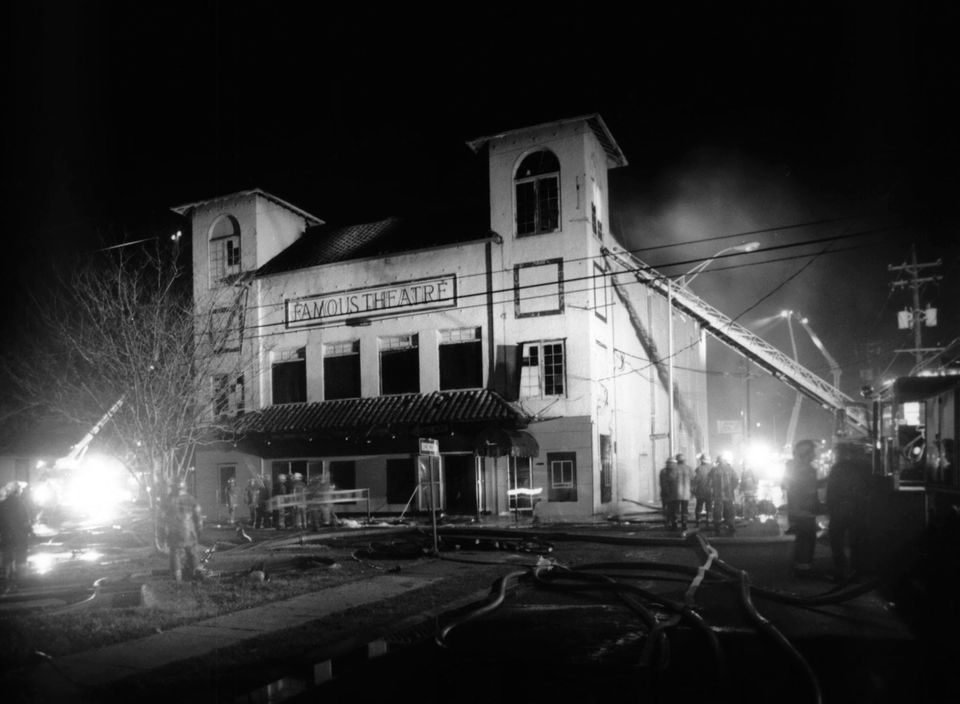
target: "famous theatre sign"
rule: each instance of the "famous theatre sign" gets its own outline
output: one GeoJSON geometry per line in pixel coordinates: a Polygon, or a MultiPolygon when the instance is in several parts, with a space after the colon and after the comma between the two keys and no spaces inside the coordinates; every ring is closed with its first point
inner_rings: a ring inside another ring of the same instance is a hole
{"type": "Polygon", "coordinates": [[[440,277],[394,283],[386,285],[329,292],[285,300],[286,328],[310,327],[392,314],[412,313],[425,310],[456,307],[456,275],[451,275],[440,277]]]}

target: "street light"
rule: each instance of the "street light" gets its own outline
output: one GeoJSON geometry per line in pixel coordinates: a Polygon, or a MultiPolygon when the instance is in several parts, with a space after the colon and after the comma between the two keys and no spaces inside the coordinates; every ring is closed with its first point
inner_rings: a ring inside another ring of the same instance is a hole
{"type": "MultiPolygon", "coordinates": [[[[675,455],[675,415],[674,392],[674,359],[673,320],[673,291],[674,283],[671,278],[667,276],[668,302],[668,419],[669,424],[668,433],[668,451],[670,457],[675,455]]],[[[760,242],[754,241],[747,243],[724,248],[697,265],[677,279],[677,284],[680,289],[686,289],[695,277],[710,265],[714,260],[723,255],[732,252],[750,252],[759,248],[760,242]]]]}
{"type": "Polygon", "coordinates": [[[694,267],[685,274],[678,278],[677,283],[679,287],[684,288],[688,286],[696,276],[709,266],[714,260],[728,253],[735,252],[749,252],[754,251],[760,247],[760,243],[756,241],[733,246],[721,250],[694,267]]]}

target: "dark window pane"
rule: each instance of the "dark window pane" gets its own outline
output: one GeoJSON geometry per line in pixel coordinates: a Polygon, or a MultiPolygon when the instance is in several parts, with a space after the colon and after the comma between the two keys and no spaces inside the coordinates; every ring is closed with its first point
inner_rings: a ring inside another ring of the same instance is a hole
{"type": "Polygon", "coordinates": [[[538,232],[548,232],[558,229],[559,223],[559,202],[558,181],[554,176],[537,180],[537,197],[539,213],[538,232]]]}
{"type": "Polygon", "coordinates": [[[440,390],[474,388],[482,388],[482,346],[479,340],[469,342],[445,344],[439,346],[440,378],[440,390]]]}
{"type": "Polygon", "coordinates": [[[386,472],[387,476],[387,502],[393,504],[406,505],[411,498],[417,483],[417,478],[413,458],[408,458],[387,459],[386,472]]]}
{"type": "Polygon", "coordinates": [[[532,234],[537,232],[537,199],[535,183],[530,182],[516,184],[517,232],[518,235],[532,234]]]}
{"type": "Polygon", "coordinates": [[[543,375],[545,395],[563,395],[564,391],[564,371],[563,346],[560,342],[559,343],[544,344],[544,370],[543,375]]]}
{"type": "Polygon", "coordinates": [[[381,394],[419,393],[419,358],[417,347],[412,349],[381,351],[381,394]]]}
{"type": "Polygon", "coordinates": [[[526,178],[539,175],[558,172],[560,169],[559,162],[555,154],[546,150],[542,150],[529,155],[521,163],[517,171],[516,178],[526,178]]]}
{"type": "Polygon", "coordinates": [[[360,356],[356,354],[328,357],[324,358],[324,397],[328,400],[334,399],[355,398],[360,397],[360,356]]]}
{"type": "Polygon", "coordinates": [[[289,403],[301,403],[306,401],[306,369],[304,360],[294,360],[273,364],[272,371],[273,404],[289,403]]]}
{"type": "Polygon", "coordinates": [[[332,461],[330,464],[330,480],[337,490],[356,489],[356,469],[354,461],[332,461]]]}

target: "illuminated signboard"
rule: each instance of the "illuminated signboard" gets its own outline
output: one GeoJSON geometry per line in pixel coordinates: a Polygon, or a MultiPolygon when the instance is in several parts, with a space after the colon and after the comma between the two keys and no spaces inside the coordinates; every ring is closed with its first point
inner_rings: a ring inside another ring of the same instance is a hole
{"type": "Polygon", "coordinates": [[[337,291],[285,300],[286,328],[311,327],[395,313],[408,313],[456,306],[456,276],[452,274],[443,277],[401,282],[380,286],[337,291]]]}

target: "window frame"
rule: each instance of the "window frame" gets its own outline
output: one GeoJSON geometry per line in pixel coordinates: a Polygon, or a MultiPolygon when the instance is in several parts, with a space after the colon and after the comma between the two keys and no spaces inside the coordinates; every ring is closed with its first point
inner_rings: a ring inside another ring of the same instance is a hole
{"type": "Polygon", "coordinates": [[[414,334],[383,336],[378,339],[378,349],[379,385],[381,395],[397,395],[411,393],[420,393],[420,355],[419,334],[414,334]],[[408,353],[412,351],[416,361],[414,368],[416,372],[415,383],[409,388],[402,390],[394,390],[393,386],[406,386],[403,384],[397,384],[391,381],[390,390],[385,389],[384,358],[393,355],[398,355],[402,353],[408,353]],[[400,343],[405,337],[407,340],[406,344],[400,343]]]}
{"type": "Polygon", "coordinates": [[[362,371],[360,345],[360,339],[323,344],[323,382],[324,400],[336,400],[362,397],[362,371]],[[351,390],[356,394],[331,396],[329,391],[330,387],[329,380],[331,376],[328,369],[334,365],[328,363],[331,359],[352,358],[355,365],[356,384],[351,390]]]}
{"type": "Polygon", "coordinates": [[[539,149],[526,155],[519,161],[514,176],[513,190],[514,208],[514,231],[517,238],[560,232],[562,228],[561,217],[562,210],[561,195],[560,162],[555,153],[547,149],[539,149]],[[532,173],[528,176],[521,176],[521,171],[526,163],[537,155],[546,153],[556,162],[556,170],[532,173]],[[521,195],[520,189],[526,186],[532,186],[532,230],[521,229],[521,209],[526,201],[521,195]],[[549,208],[546,218],[554,217],[555,223],[544,224],[544,212],[549,208]],[[555,195],[551,196],[545,189],[548,183],[552,183],[555,195]]]}
{"type": "Polygon", "coordinates": [[[567,396],[567,358],[564,338],[556,339],[520,342],[520,398],[562,398],[567,396]],[[547,345],[560,347],[560,352],[559,393],[556,393],[557,381],[555,372],[548,377],[547,369],[547,353],[546,349],[547,345]],[[524,369],[537,367],[537,382],[538,396],[529,394],[528,389],[532,388],[532,384],[524,383],[524,369]],[[531,364],[526,361],[533,355],[526,354],[528,349],[536,350],[537,364],[531,364]],[[548,390],[548,381],[551,386],[548,390]]]}
{"type": "Polygon", "coordinates": [[[546,454],[548,489],[548,502],[578,502],[578,482],[576,452],[553,452],[546,454]],[[555,481],[558,468],[561,473],[561,481],[555,481]],[[563,475],[565,469],[569,469],[569,478],[565,479],[563,475]]]}
{"type": "Polygon", "coordinates": [[[240,225],[236,218],[228,214],[222,214],[211,225],[208,238],[208,261],[210,284],[211,289],[221,283],[235,278],[242,272],[242,245],[240,225]],[[224,234],[220,229],[222,223],[229,223],[230,230],[224,234]]]}
{"type": "Polygon", "coordinates": [[[440,330],[438,334],[438,366],[439,388],[444,391],[451,390],[483,388],[483,341],[482,330],[480,326],[473,326],[469,327],[440,330]],[[476,358],[474,363],[475,369],[471,369],[468,373],[456,374],[452,371],[445,372],[443,348],[457,347],[464,350],[469,344],[477,349],[473,353],[476,358]],[[476,384],[465,385],[450,383],[450,375],[460,378],[472,377],[468,381],[476,381],[476,384]],[[467,337],[468,333],[473,337],[467,337]]]}
{"type": "Polygon", "coordinates": [[[272,361],[270,369],[271,371],[271,403],[275,405],[291,403],[307,403],[306,355],[306,346],[281,351],[276,355],[272,361]],[[277,400],[277,368],[286,365],[291,365],[295,363],[302,366],[302,393],[297,396],[302,396],[301,400],[277,400]]]}

